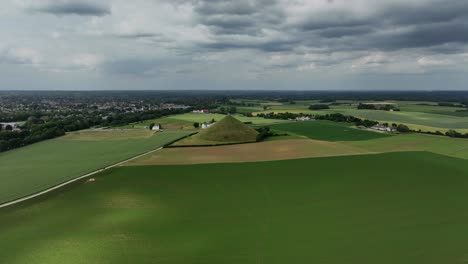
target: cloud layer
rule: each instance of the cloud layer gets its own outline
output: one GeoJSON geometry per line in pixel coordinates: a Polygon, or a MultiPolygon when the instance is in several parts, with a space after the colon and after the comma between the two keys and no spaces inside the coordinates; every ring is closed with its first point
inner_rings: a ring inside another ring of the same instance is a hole
{"type": "MultiPolygon", "coordinates": [[[[0,31],[8,41],[0,45],[0,67],[13,64],[17,71],[26,70],[32,79],[42,79],[55,88],[57,84],[50,79],[51,72],[60,74],[62,89],[77,88],[66,83],[78,75],[93,87],[106,85],[100,89],[114,88],[207,89],[225,88],[324,89],[463,89],[468,62],[468,6],[465,0],[384,0],[380,1],[362,0],[161,0],[116,0],[102,1],[60,0],[56,1],[8,0],[7,7],[15,12],[0,13],[0,20],[18,22],[0,24],[0,31]],[[124,87],[129,83],[133,83],[133,87],[124,87]],[[242,83],[241,87],[232,82],[242,83]],[[187,83],[194,87],[184,87],[187,83]],[[450,81],[449,85],[441,84],[450,81]]],[[[9,85],[16,83],[10,78],[9,85]]]]}

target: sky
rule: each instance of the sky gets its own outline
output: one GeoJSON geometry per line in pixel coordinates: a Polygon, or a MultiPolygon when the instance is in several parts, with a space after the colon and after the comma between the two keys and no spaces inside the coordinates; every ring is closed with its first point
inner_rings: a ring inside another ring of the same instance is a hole
{"type": "Polygon", "coordinates": [[[468,90],[468,2],[462,0],[205,0],[2,0],[0,10],[0,90],[194,90],[199,89],[282,90],[468,90]]]}

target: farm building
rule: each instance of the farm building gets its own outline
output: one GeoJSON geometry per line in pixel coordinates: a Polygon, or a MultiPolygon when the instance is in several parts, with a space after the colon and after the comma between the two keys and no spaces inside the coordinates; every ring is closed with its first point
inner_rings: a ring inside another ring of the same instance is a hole
{"type": "Polygon", "coordinates": [[[391,132],[395,132],[396,130],[396,129],[392,127],[389,127],[379,124],[376,125],[371,127],[371,129],[380,131],[391,132]]]}
{"type": "Polygon", "coordinates": [[[297,116],[295,120],[298,121],[302,121],[300,122],[307,121],[313,120],[308,116],[299,116],[298,118],[297,116]]]}
{"type": "Polygon", "coordinates": [[[160,124],[155,124],[151,129],[151,130],[156,131],[162,131],[161,126],[160,124]]]}
{"type": "Polygon", "coordinates": [[[191,112],[196,113],[206,114],[210,112],[209,111],[208,109],[201,109],[199,110],[194,110],[191,112]]]}

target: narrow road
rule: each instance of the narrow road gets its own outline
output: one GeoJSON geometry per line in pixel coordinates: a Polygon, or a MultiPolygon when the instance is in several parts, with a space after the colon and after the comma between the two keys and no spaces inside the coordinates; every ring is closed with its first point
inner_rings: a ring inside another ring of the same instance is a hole
{"type": "Polygon", "coordinates": [[[63,187],[72,183],[91,176],[112,168],[115,167],[119,166],[127,162],[131,161],[160,150],[164,148],[160,146],[160,148],[146,152],[144,153],[119,162],[109,166],[94,171],[78,177],[65,182],[42,191],[22,198],[12,201],[6,203],[0,204],[0,209],[6,207],[14,205],[37,197],[48,193],[63,187]]]}

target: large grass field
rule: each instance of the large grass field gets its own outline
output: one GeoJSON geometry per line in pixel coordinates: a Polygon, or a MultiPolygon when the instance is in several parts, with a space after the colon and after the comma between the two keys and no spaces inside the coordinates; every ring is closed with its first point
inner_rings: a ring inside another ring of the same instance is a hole
{"type": "Polygon", "coordinates": [[[185,132],[158,133],[154,135],[149,131],[121,130],[102,130],[73,133],[61,138],[46,141],[0,154],[0,204],[12,200],[35,193],[84,174],[107,166],[162,146],[186,135],[185,132]]]}
{"type": "Polygon", "coordinates": [[[367,140],[385,137],[391,137],[391,135],[387,134],[353,128],[350,124],[325,121],[311,121],[307,122],[297,122],[271,125],[270,128],[274,130],[291,133],[304,136],[313,139],[331,141],[346,141],[367,140]]]}
{"type": "Polygon", "coordinates": [[[300,263],[416,264],[465,263],[467,258],[468,230],[468,168],[466,161],[422,152],[412,152],[255,163],[165,166],[121,167],[96,176],[96,182],[80,183],[33,202],[0,210],[0,263],[16,264],[57,263],[81,264],[158,263],[300,263]]]}

